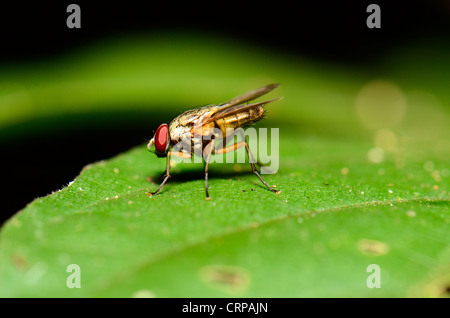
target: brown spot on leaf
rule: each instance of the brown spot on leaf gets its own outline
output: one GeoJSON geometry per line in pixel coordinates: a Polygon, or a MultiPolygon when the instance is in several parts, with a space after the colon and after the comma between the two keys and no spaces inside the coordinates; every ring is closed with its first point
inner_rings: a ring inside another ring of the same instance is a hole
{"type": "Polygon", "coordinates": [[[368,255],[377,256],[383,255],[389,252],[389,245],[383,242],[374,240],[364,239],[362,239],[358,241],[357,246],[360,251],[364,254],[368,255]]]}
{"type": "Polygon", "coordinates": [[[238,293],[242,292],[246,290],[250,284],[250,276],[249,272],[245,269],[241,267],[224,265],[209,265],[201,268],[199,273],[202,281],[214,288],[223,290],[229,293],[238,293]]]}
{"type": "Polygon", "coordinates": [[[20,270],[23,271],[25,271],[29,266],[29,264],[27,260],[23,255],[19,254],[15,254],[12,258],[12,262],[14,266],[15,267],[20,270]]]}

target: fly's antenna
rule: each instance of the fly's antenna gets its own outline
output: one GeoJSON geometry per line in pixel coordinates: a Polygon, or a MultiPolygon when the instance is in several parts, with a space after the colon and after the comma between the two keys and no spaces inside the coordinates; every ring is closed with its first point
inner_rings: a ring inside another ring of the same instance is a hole
{"type": "Polygon", "coordinates": [[[154,138],[150,139],[150,140],[147,146],[147,149],[150,150],[152,145],[153,145],[154,141],[154,138]]]}

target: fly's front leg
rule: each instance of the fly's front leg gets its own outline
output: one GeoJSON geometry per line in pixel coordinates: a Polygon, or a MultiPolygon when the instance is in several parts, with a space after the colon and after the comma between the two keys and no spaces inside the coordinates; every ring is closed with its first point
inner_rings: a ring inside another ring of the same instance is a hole
{"type": "Polygon", "coordinates": [[[258,176],[258,177],[267,188],[271,191],[278,194],[281,191],[277,190],[276,190],[269,186],[266,182],[258,172],[253,162],[253,158],[250,151],[249,147],[246,141],[240,141],[242,142],[237,142],[234,144],[226,147],[224,148],[218,149],[213,153],[219,154],[228,153],[226,152],[234,151],[243,146],[245,146],[247,151],[252,170],[253,173],[258,176]]]}
{"type": "Polygon", "coordinates": [[[154,192],[147,192],[145,193],[149,196],[155,195],[161,191],[164,185],[171,176],[170,175],[170,157],[171,153],[169,152],[167,156],[166,169],[166,174],[164,179],[157,190],[154,192]]]}
{"type": "Polygon", "coordinates": [[[214,139],[212,139],[203,150],[203,154],[205,161],[206,165],[205,166],[205,184],[206,200],[210,200],[209,192],[208,187],[208,177],[209,163],[212,152],[213,154],[214,146],[214,139]]]}

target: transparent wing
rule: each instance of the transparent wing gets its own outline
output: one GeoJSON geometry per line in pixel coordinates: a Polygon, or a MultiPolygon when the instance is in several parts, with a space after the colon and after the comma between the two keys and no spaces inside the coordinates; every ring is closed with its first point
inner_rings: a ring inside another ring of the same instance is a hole
{"type": "Polygon", "coordinates": [[[225,117],[242,112],[247,111],[250,109],[265,105],[265,104],[276,101],[282,99],[282,97],[278,97],[280,98],[277,98],[261,102],[250,104],[244,104],[236,105],[222,109],[221,109],[215,113],[212,117],[203,122],[203,125],[207,124],[221,118],[225,117]]]}
{"type": "Polygon", "coordinates": [[[250,101],[259,97],[266,94],[279,86],[281,84],[276,83],[275,84],[271,84],[248,92],[236,97],[225,103],[220,105],[221,109],[230,107],[244,103],[250,101]]]}

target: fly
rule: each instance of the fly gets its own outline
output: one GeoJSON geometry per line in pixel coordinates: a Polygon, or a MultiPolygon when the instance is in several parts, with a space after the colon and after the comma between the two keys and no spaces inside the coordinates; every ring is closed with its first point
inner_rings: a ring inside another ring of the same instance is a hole
{"type": "Polygon", "coordinates": [[[165,123],[161,124],[157,129],[154,136],[149,142],[147,146],[148,150],[151,150],[153,145],[155,146],[155,154],[159,157],[167,157],[165,177],[156,192],[147,192],[146,194],[150,196],[154,195],[160,192],[167,181],[170,177],[170,156],[177,156],[183,158],[191,158],[194,153],[202,156],[205,162],[205,182],[206,200],[210,200],[208,188],[208,171],[210,159],[212,154],[222,154],[233,151],[245,146],[253,172],[269,190],[275,193],[281,192],[270,187],[257,170],[251,153],[248,144],[245,139],[228,146],[225,143],[225,138],[230,135],[230,131],[238,128],[242,128],[254,123],[263,118],[264,114],[264,105],[282,98],[278,98],[256,103],[248,104],[248,102],[268,93],[279,86],[279,84],[272,84],[251,91],[234,98],[227,102],[220,105],[210,105],[189,110],[176,117],[169,125],[165,123]],[[188,140],[193,141],[189,150],[176,151],[171,149],[184,140],[188,140]],[[215,142],[220,139],[222,142],[222,148],[216,148],[215,142]],[[214,133],[214,129],[219,129],[221,134],[214,133]]]}

